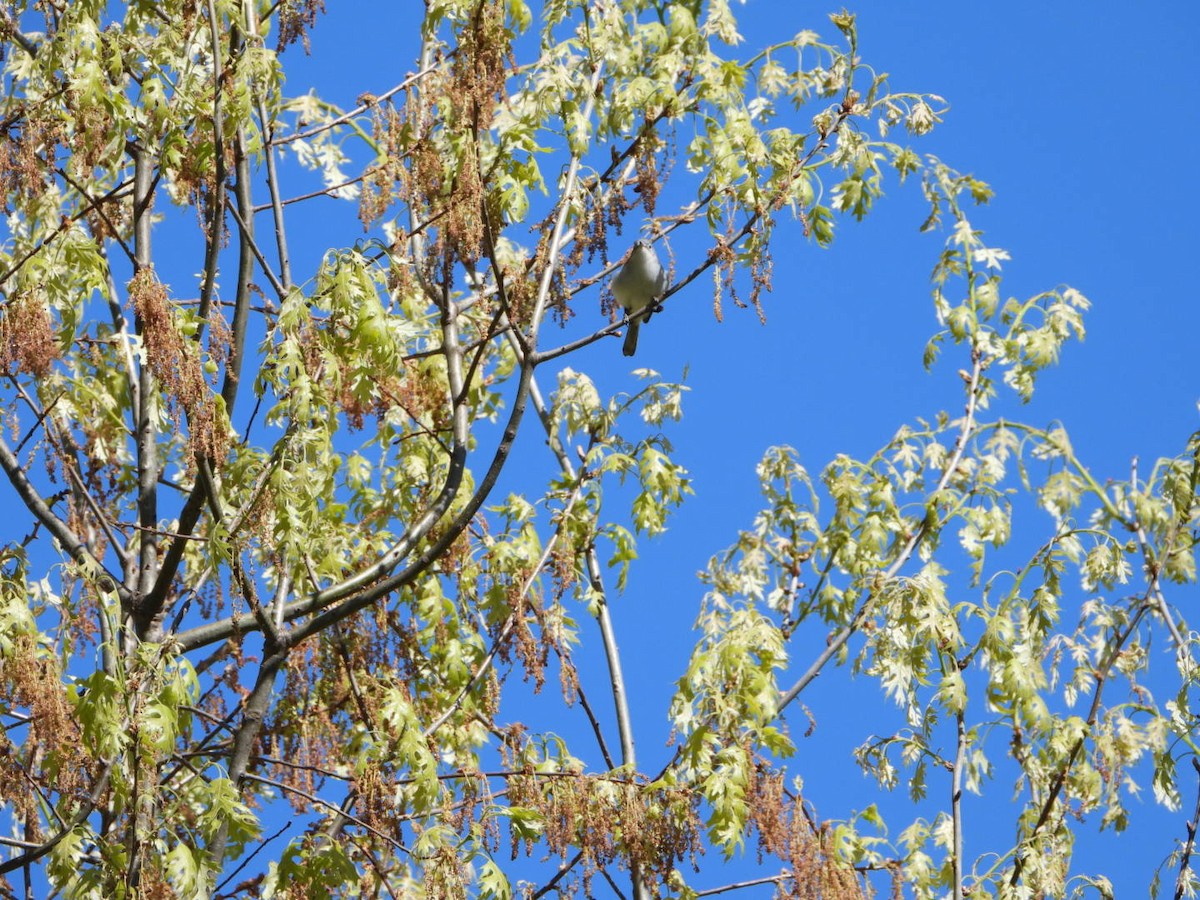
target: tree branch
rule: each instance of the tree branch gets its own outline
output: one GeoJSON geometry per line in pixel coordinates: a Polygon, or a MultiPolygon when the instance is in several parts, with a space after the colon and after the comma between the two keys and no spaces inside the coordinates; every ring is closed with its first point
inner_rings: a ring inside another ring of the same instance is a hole
{"type": "MultiPolygon", "coordinates": [[[[1107,648],[1105,656],[1095,668],[1095,689],[1082,734],[1077,739],[1056,773],[1048,793],[1042,804],[1038,818],[1022,844],[1028,845],[1036,838],[1049,820],[1057,800],[1097,718],[1100,708],[1103,691],[1108,677],[1121,654],[1124,645],[1151,607],[1144,599],[1125,628],[1117,632],[1116,638],[1107,648]]],[[[1023,871],[1026,857],[1018,849],[1009,881],[1011,886],[1016,887],[1023,871]]]]}
{"type": "Polygon", "coordinates": [[[216,284],[220,250],[224,240],[224,223],[226,192],[225,146],[223,100],[224,72],[220,38],[222,33],[214,0],[206,0],[213,64],[213,95],[212,118],[214,149],[213,195],[208,206],[209,213],[205,235],[204,267],[202,276],[196,341],[201,339],[207,321],[216,284]]]}
{"type": "MultiPolygon", "coordinates": [[[[264,140],[264,155],[267,173],[268,188],[274,219],[274,226],[280,270],[280,286],[285,292],[291,288],[291,271],[280,190],[276,167],[276,152],[273,141],[274,120],[268,117],[265,104],[257,80],[253,85],[254,99],[261,130],[264,140]]],[[[249,26],[251,33],[257,34],[259,30],[256,18],[256,8],[252,3],[245,6],[246,14],[250,19],[249,26]]],[[[252,207],[246,207],[248,218],[253,216],[254,212],[252,207]]]]}
{"type": "MultiPolygon", "coordinates": [[[[160,471],[157,442],[158,434],[155,422],[157,410],[157,395],[154,389],[154,377],[147,362],[143,360],[138,370],[138,406],[134,409],[135,421],[137,480],[137,522],[142,531],[138,538],[138,562],[135,583],[127,585],[137,596],[132,611],[134,628],[138,638],[144,637],[152,614],[143,609],[142,601],[152,590],[158,570],[158,540],[155,530],[158,524],[157,484],[160,471]]],[[[154,174],[150,151],[136,141],[130,145],[135,167],[133,199],[135,274],[152,269],[151,245],[154,174]]],[[[138,314],[134,324],[139,337],[144,337],[145,324],[138,314]]]]}
{"type": "Polygon", "coordinates": [[[36,519],[43,524],[58,541],[62,547],[84,570],[89,576],[98,578],[97,588],[107,593],[116,593],[124,605],[130,603],[133,595],[118,577],[107,570],[91,552],[86,545],[49,507],[27,477],[22,467],[4,439],[0,436],[0,465],[19,496],[36,519]]]}
{"type": "Polygon", "coordinates": [[[0,5],[0,26],[16,44],[32,58],[37,57],[39,47],[34,43],[19,30],[18,24],[7,6],[0,5]]]}
{"type": "MultiPolygon", "coordinates": [[[[1190,859],[1194,849],[1197,829],[1200,825],[1200,788],[1198,788],[1195,810],[1191,819],[1186,823],[1187,839],[1181,855],[1179,871],[1176,882],[1174,900],[1183,900],[1184,897],[1191,896],[1194,878],[1188,878],[1190,867],[1190,859]]],[[[1191,761],[1194,769],[1200,774],[1200,763],[1194,755],[1191,761]]]]}
{"type": "MultiPolygon", "coordinates": [[[[272,647],[267,650],[268,655],[258,673],[254,686],[244,704],[242,721],[235,731],[230,751],[228,777],[239,788],[244,778],[253,778],[247,770],[269,706],[275,680],[287,657],[287,649],[272,647]]],[[[212,876],[219,874],[225,861],[225,847],[228,837],[228,822],[224,821],[210,842],[208,849],[213,865],[212,876]]]]}
{"type": "Polygon", "coordinates": [[[962,796],[963,771],[965,766],[966,742],[965,713],[961,709],[956,715],[956,749],[952,772],[951,803],[953,830],[952,864],[953,870],[953,900],[963,900],[963,827],[961,802],[962,796]]]}
{"type": "MultiPolygon", "coordinates": [[[[236,295],[232,327],[232,336],[221,393],[229,416],[233,415],[246,354],[244,350],[254,267],[256,258],[282,300],[284,292],[267,265],[254,240],[254,232],[251,190],[250,186],[252,174],[246,151],[244,134],[239,130],[234,137],[235,177],[234,191],[236,204],[226,203],[238,223],[238,244],[239,248],[236,295]]],[[[236,32],[230,40],[237,40],[236,32]]]]}
{"type": "MultiPolygon", "coordinates": [[[[967,385],[967,404],[961,428],[953,450],[943,470],[937,485],[928,495],[935,496],[946,488],[964,453],[967,443],[975,429],[975,416],[979,399],[980,379],[986,365],[981,351],[977,348],[972,351],[972,368],[967,385]]],[[[781,695],[777,709],[781,711],[818,676],[826,663],[837,654],[853,634],[861,627],[874,603],[875,594],[871,593],[865,598],[850,623],[828,638],[825,649],[791,688],[781,695]]],[[[906,563],[928,532],[930,512],[914,531],[882,577],[883,582],[891,581],[906,563]]]]}

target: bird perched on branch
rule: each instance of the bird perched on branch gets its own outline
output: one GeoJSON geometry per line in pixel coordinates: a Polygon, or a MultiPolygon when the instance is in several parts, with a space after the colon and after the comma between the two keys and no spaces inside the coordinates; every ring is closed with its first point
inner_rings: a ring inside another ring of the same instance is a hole
{"type": "Polygon", "coordinates": [[[666,290],[666,272],[660,263],[650,242],[641,238],[635,244],[627,260],[611,284],[613,295],[629,316],[629,322],[623,345],[623,355],[632,357],[636,350],[640,323],[647,321],[658,308],[658,301],[666,290]]]}

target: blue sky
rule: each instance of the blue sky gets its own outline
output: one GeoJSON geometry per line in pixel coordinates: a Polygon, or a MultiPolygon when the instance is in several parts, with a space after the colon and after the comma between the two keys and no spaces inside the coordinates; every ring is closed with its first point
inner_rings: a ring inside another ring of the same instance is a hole
{"type": "MultiPolygon", "coordinates": [[[[1200,14],[1191,4],[1040,3],[870,2],[847,4],[858,17],[861,56],[877,70],[890,72],[892,89],[939,93],[951,106],[942,126],[914,146],[992,184],[997,197],[971,216],[989,244],[1009,250],[1003,293],[1023,298],[1064,284],[1077,288],[1093,301],[1086,342],[1068,344],[1061,365],[1042,377],[1033,404],[1013,411],[1035,426],[1061,421],[1100,479],[1128,477],[1130,460],[1177,454],[1200,423],[1196,347],[1200,311],[1190,289],[1200,188],[1189,167],[1200,125],[1196,71],[1200,14]]],[[[766,299],[767,324],[727,304],[725,322],[716,323],[703,278],[644,328],[636,362],[674,378],[688,371],[684,421],[670,432],[678,460],[689,468],[697,491],[664,537],[644,544],[630,587],[613,609],[634,698],[643,769],[666,760],[666,703],[692,644],[690,629],[703,589],[695,573],[751,523],[760,504],[754,467],[769,445],[790,443],[814,475],[838,452],[865,457],[887,441],[901,424],[945,410],[957,415],[962,402],[953,353],[930,375],[920,365],[925,342],[936,330],[928,276],[945,236],[917,232],[925,213],[918,185],[892,182],[866,222],[840,221],[834,248],[824,252],[785,227],[778,234],[774,292],[766,299]]],[[[817,734],[798,750],[807,791],[823,816],[840,818],[877,800],[896,811],[906,809],[901,797],[881,798],[852,762],[850,751],[871,730],[894,728],[900,718],[870,683],[831,669],[804,697],[820,718],[817,734]]],[[[321,95],[350,107],[359,91],[385,89],[412,67],[415,44],[386,12],[366,20],[352,5],[334,4],[315,30],[311,60],[288,59],[290,94],[317,87],[321,95]]],[[[1144,894],[1153,870],[1180,832],[1180,813],[1168,816],[1148,801],[1134,803],[1135,830],[1118,838],[1085,826],[1079,863],[1113,876],[1118,896],[1144,894]],[[1137,861],[1111,869],[1117,839],[1121,858],[1137,861]]],[[[827,15],[838,8],[788,0],[750,0],[736,7],[746,53],[810,27],[835,40],[827,15]]],[[[604,393],[635,389],[629,364],[609,340],[563,362],[593,375],[604,393]]],[[[987,820],[1008,795],[1010,781],[995,780],[967,812],[987,820]]],[[[599,306],[599,294],[576,301],[581,329],[599,306]]],[[[527,429],[519,449],[534,458],[543,439],[527,429]]],[[[320,249],[326,233],[293,236],[320,249]]],[[[1043,536],[1048,522],[1018,518],[1043,536]]],[[[1195,594],[1168,598],[1186,609],[1195,594]]],[[[814,646],[796,646],[797,657],[811,656],[814,646]]]]}

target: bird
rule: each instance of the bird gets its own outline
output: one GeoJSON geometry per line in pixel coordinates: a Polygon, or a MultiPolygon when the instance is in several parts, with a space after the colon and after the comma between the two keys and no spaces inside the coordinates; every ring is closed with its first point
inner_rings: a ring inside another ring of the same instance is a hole
{"type": "Polygon", "coordinates": [[[623,345],[623,356],[633,356],[636,350],[639,327],[642,321],[647,321],[658,307],[657,302],[666,290],[666,271],[661,265],[649,240],[639,239],[634,245],[625,263],[611,284],[613,295],[629,316],[629,322],[623,345]]]}

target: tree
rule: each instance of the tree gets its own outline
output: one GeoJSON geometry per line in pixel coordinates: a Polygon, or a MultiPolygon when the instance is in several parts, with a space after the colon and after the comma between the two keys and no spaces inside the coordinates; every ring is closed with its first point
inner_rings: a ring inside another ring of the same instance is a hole
{"type": "MultiPolygon", "coordinates": [[[[414,70],[348,111],[312,95],[286,97],[283,65],[318,25],[322,3],[18,3],[4,15],[7,138],[1,171],[11,230],[0,260],[6,427],[0,457],[17,519],[0,568],[0,658],[7,729],[0,780],[12,850],[0,873],[72,897],[543,896],[551,891],[696,896],[695,874],[758,844],[762,883],[787,896],[855,897],[891,884],[913,895],[1058,896],[1105,881],[1069,868],[1081,816],[1124,829],[1126,785],[1148,779],[1164,803],[1180,803],[1179,761],[1193,752],[1193,639],[1165,592],[1195,579],[1200,437],[1128,480],[1100,483],[1061,429],[1022,425],[1018,409],[1082,323],[1087,300],[1067,287],[1018,301],[1002,295],[999,251],[967,219],[989,187],[908,146],[940,121],[939,97],[896,91],[861,60],[853,15],[831,16],[832,40],[812,32],[745,54],[727,2],[429,0],[413,31],[414,70]],[[780,234],[831,245],[838,215],[867,216],[888,178],[918,180],[946,244],[933,269],[936,327],[925,357],[956,357],[963,409],[904,426],[871,458],[836,457],[815,480],[784,445],[762,459],[763,511],[706,570],[698,640],[669,708],[674,744],[665,766],[640,766],[612,618],[639,555],[690,493],[666,433],[680,416],[687,388],[644,369],[637,392],[606,397],[574,363],[624,326],[606,288],[636,230],[655,241],[672,272],[661,315],[708,274],[718,317],[731,305],[759,311],[780,234]],[[812,809],[786,719],[815,677],[839,664],[871,677],[903,710],[903,727],[866,739],[857,757],[882,785],[945,798],[930,817],[812,809]],[[355,199],[363,230],[327,238],[323,259],[293,257],[288,239],[355,199]],[[988,792],[992,813],[1012,818],[1008,834],[965,837],[963,791],[988,792]],[[1050,513],[1050,528],[1013,539],[1013,509],[1034,502],[1050,513]],[[1148,651],[1155,636],[1175,647],[1174,672],[1148,651]],[[533,431],[548,447],[513,453],[518,436],[533,431]],[[597,295],[612,319],[597,328],[597,295]]],[[[1198,813],[1167,863],[1176,897],[1197,887],[1189,862],[1198,813]]]]}

